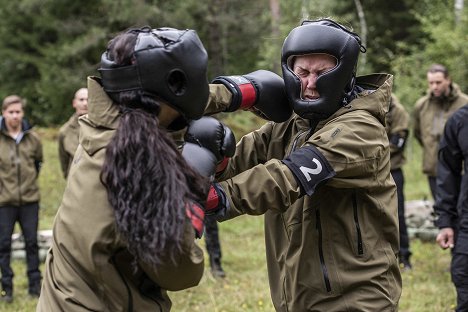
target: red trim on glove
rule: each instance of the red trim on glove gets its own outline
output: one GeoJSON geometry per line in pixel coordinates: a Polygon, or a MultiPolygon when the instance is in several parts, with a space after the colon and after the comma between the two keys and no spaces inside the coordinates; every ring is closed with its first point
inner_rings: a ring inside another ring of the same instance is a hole
{"type": "Polygon", "coordinates": [[[203,234],[204,228],[204,218],[205,214],[203,209],[195,203],[191,203],[186,205],[186,213],[187,217],[191,220],[192,225],[195,230],[197,238],[201,238],[203,234]]]}
{"type": "Polygon", "coordinates": [[[211,184],[210,189],[208,195],[206,206],[206,211],[208,212],[212,210],[216,210],[218,208],[219,202],[219,197],[217,192],[215,188],[211,184]]]}
{"type": "Polygon", "coordinates": [[[216,168],[216,172],[217,174],[222,172],[223,171],[224,171],[227,166],[229,161],[229,157],[227,157],[225,156],[223,160],[218,164],[216,168]]]}
{"type": "Polygon", "coordinates": [[[242,96],[242,101],[240,107],[240,109],[247,110],[253,106],[256,100],[256,91],[254,87],[251,83],[247,83],[245,84],[239,85],[239,88],[241,92],[242,96]]]}

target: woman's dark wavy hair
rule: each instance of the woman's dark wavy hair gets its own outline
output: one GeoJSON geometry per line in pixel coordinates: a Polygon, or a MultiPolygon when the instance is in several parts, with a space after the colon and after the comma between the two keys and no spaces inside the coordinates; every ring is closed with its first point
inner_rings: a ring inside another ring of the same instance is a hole
{"type": "MultiPolygon", "coordinates": [[[[122,114],[118,128],[107,147],[105,159],[101,174],[101,180],[107,189],[108,199],[114,211],[118,233],[125,239],[129,250],[135,257],[134,265],[140,260],[155,266],[169,259],[175,262],[183,247],[184,228],[187,222],[186,209],[191,209],[191,202],[205,203],[208,186],[208,180],[198,174],[185,162],[176,145],[164,129],[160,128],[157,116],[160,109],[160,101],[154,96],[141,91],[128,91],[120,93],[119,105],[122,114]]],[[[138,34],[129,32],[118,36],[111,40],[108,47],[109,55],[116,63],[123,66],[131,64],[133,51],[138,34]]]]}

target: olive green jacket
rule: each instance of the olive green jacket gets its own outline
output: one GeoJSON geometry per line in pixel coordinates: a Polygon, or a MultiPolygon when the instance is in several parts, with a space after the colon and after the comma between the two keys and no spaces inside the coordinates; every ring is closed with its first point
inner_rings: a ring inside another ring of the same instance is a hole
{"type": "Polygon", "coordinates": [[[0,207],[5,206],[21,206],[25,204],[39,202],[40,198],[39,186],[37,182],[40,166],[43,160],[43,153],[41,141],[38,135],[23,121],[23,132],[22,137],[18,142],[9,135],[7,131],[4,118],[0,118],[0,207]]]}
{"type": "MultiPolygon", "coordinates": [[[[384,125],[391,92],[392,75],[377,74],[357,78],[357,84],[378,87],[375,92],[363,92],[347,106],[340,109],[328,119],[320,122],[314,132],[310,133],[309,122],[296,115],[284,123],[267,123],[258,130],[244,136],[239,142],[235,153],[222,176],[220,184],[227,194],[230,206],[220,220],[230,219],[243,214],[258,215],[265,214],[265,232],[266,252],[270,289],[273,303],[277,311],[396,311],[401,292],[402,284],[396,255],[399,249],[399,239],[396,188],[390,173],[390,149],[384,125]],[[312,196],[301,196],[299,186],[290,170],[281,161],[296,148],[313,144],[326,158],[336,172],[336,176],[323,185],[318,187],[312,196]]],[[[219,108],[223,100],[217,99],[212,105],[219,108]]]]}
{"type": "Polygon", "coordinates": [[[417,101],[413,113],[413,129],[414,135],[423,148],[423,160],[422,167],[424,173],[429,176],[435,177],[437,164],[438,150],[439,144],[444,127],[447,120],[456,110],[468,103],[468,96],[462,92],[457,84],[452,83],[450,94],[442,99],[435,98],[429,90],[426,95],[417,101]]]}
{"type": "Polygon", "coordinates": [[[78,116],[74,113],[65,124],[59,129],[58,146],[59,159],[62,172],[64,177],[67,178],[69,169],[75,152],[78,146],[79,142],[79,131],[78,116]]]}
{"type": "Polygon", "coordinates": [[[89,77],[88,82],[89,96],[89,114],[80,118],[81,136],[79,145],[72,162],[62,202],[54,221],[52,246],[47,255],[45,274],[41,294],[36,311],[104,311],[108,312],[129,311],[170,311],[171,303],[166,290],[176,291],[197,285],[203,275],[204,261],[203,251],[196,244],[192,226],[188,217],[186,225],[184,253],[175,264],[169,261],[155,268],[141,262],[136,273],[131,270],[132,255],[127,251],[125,242],[119,236],[116,229],[113,210],[108,201],[106,189],[100,182],[100,175],[105,156],[106,147],[118,126],[120,118],[118,110],[95,79],[89,77]],[[151,284],[160,286],[144,293],[143,288],[147,289],[151,284]]]}
{"type": "Polygon", "coordinates": [[[405,164],[406,160],[404,150],[406,141],[408,137],[409,131],[409,115],[408,113],[395,95],[392,94],[391,99],[388,115],[387,113],[386,117],[386,131],[389,139],[390,145],[390,154],[391,170],[400,169],[405,164]]]}

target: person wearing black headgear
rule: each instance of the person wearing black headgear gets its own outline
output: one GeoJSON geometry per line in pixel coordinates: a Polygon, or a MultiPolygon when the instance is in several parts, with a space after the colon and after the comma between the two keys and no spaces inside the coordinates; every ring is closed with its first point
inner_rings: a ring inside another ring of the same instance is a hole
{"type": "MultiPolygon", "coordinates": [[[[215,215],[220,222],[245,214],[265,215],[265,230],[266,254],[272,301],[277,311],[396,311],[401,293],[402,283],[397,257],[399,242],[396,187],[390,173],[390,149],[385,127],[385,119],[391,95],[392,75],[378,74],[356,77],[356,67],[359,51],[365,52],[358,35],[329,18],[315,21],[308,21],[293,29],[285,39],[282,51],[282,64],[284,87],[278,85],[275,96],[268,96],[272,91],[257,87],[262,99],[269,98],[270,102],[261,106],[273,108],[292,106],[295,114],[279,122],[269,122],[256,131],[246,135],[238,142],[235,153],[210,189],[206,213],[215,215]]],[[[231,79],[231,85],[246,85],[235,82],[242,79],[231,79]]],[[[234,100],[237,93],[230,91],[234,100]]],[[[216,108],[223,107],[218,101],[216,108]]],[[[254,80],[249,76],[246,82],[254,80]]],[[[232,105],[227,101],[225,107],[232,105]]]]}
{"type": "Polygon", "coordinates": [[[211,117],[202,117],[209,93],[208,82],[206,76],[207,54],[195,31],[146,27],[138,29],[132,29],[113,38],[102,56],[100,69],[101,77],[88,77],[89,98],[88,114],[80,118],[80,141],[69,170],[67,186],[53,226],[54,236],[52,246],[47,255],[45,276],[36,311],[169,311],[172,305],[166,291],[175,291],[198,285],[205,267],[203,252],[194,240],[203,234],[204,207],[211,177],[215,173],[218,162],[233,154],[235,141],[227,127],[211,117]],[[187,139],[180,150],[169,134],[169,130],[188,125],[186,135],[187,139]]]}

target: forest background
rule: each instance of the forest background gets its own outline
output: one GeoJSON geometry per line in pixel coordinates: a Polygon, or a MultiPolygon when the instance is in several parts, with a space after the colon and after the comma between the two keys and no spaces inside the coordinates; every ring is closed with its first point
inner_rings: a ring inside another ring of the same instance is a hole
{"type": "Polygon", "coordinates": [[[30,122],[42,126],[58,125],[66,121],[73,111],[70,103],[75,90],[86,85],[86,76],[97,75],[101,56],[110,38],[128,28],[149,25],[154,28],[164,26],[196,29],[209,54],[209,80],[219,75],[243,74],[259,69],[267,69],[281,74],[280,67],[281,46],[288,32],[304,19],[316,19],[322,17],[331,17],[352,28],[360,34],[368,52],[361,55],[358,68],[359,75],[375,72],[386,72],[395,75],[394,91],[410,112],[415,100],[426,92],[426,70],[431,63],[442,63],[447,66],[453,79],[466,92],[468,85],[468,47],[467,10],[463,0],[347,0],[254,0],[151,0],[83,0],[79,1],[61,0],[0,0],[0,99],[12,93],[28,99],[27,115],[30,122]]]}
{"type": "MultiPolygon", "coordinates": [[[[331,17],[352,28],[360,34],[367,48],[367,54],[361,54],[358,69],[359,75],[375,72],[387,72],[395,75],[394,91],[410,113],[415,101],[427,91],[426,71],[430,64],[437,62],[447,66],[453,79],[466,94],[468,90],[468,47],[467,10],[463,0],[326,0],[173,0],[169,1],[129,0],[15,0],[0,0],[0,99],[10,94],[18,94],[27,99],[27,119],[36,125],[44,144],[45,162],[40,176],[41,200],[40,230],[50,229],[65,186],[57,158],[57,129],[73,112],[71,101],[75,90],[86,85],[86,76],[98,75],[100,57],[109,39],[119,32],[131,27],[141,26],[187,28],[196,29],[209,54],[209,80],[219,75],[243,74],[259,69],[268,69],[280,73],[281,46],[287,33],[304,19],[331,17]]],[[[170,294],[176,311],[273,311],[268,287],[263,236],[263,218],[244,216],[220,225],[224,267],[228,275],[223,281],[213,279],[207,270],[199,286],[185,291],[170,294]]],[[[414,271],[403,273],[403,290],[399,312],[453,311],[455,304],[455,292],[449,273],[450,253],[441,250],[432,242],[412,240],[414,271]]],[[[421,149],[412,137],[406,149],[408,161],[404,168],[406,178],[405,193],[408,200],[430,197],[426,180],[421,171],[421,149]]],[[[35,311],[36,299],[27,297],[27,283],[24,261],[15,259],[13,266],[15,273],[15,300],[12,305],[0,304],[0,311],[35,311]]],[[[262,121],[247,112],[220,115],[233,128],[237,138],[258,126],[262,121]]]]}

